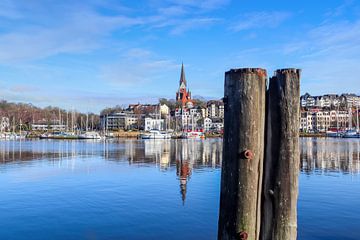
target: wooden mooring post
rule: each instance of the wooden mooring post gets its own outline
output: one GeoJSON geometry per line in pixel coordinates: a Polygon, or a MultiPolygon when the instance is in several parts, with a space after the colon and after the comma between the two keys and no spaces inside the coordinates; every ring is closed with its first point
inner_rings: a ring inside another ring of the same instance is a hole
{"type": "Polygon", "coordinates": [[[266,156],[264,166],[262,210],[261,240],[295,240],[297,237],[297,209],[298,187],[298,178],[300,161],[299,144],[299,133],[300,85],[300,69],[282,69],[276,71],[274,76],[270,80],[269,89],[267,93],[267,127],[266,156]]]}
{"type": "Polygon", "coordinates": [[[224,106],[225,108],[224,129],[223,157],[221,183],[220,212],[218,238],[226,240],[229,239],[258,239],[260,227],[260,208],[263,160],[264,152],[265,105],[266,79],[266,70],[257,68],[246,68],[244,69],[236,69],[226,72],[225,77],[225,87],[224,106]]]}
{"type": "Polygon", "coordinates": [[[223,157],[221,183],[220,206],[218,240],[236,239],[247,240],[295,240],[297,236],[297,209],[299,162],[299,101],[300,69],[285,69],[277,70],[271,79],[269,89],[266,95],[266,70],[257,68],[234,69],[225,73],[225,94],[224,99],[225,107],[223,157]]]}

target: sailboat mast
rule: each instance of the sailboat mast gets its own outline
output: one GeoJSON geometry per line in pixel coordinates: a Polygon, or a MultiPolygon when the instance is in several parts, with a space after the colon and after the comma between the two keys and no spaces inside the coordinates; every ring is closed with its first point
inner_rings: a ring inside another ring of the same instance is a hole
{"type": "Polygon", "coordinates": [[[66,131],[68,131],[68,110],[66,110],[66,131]]]}
{"type": "Polygon", "coordinates": [[[59,107],[58,111],[59,117],[59,128],[61,128],[61,112],[59,107]]]}
{"type": "Polygon", "coordinates": [[[22,120],[20,118],[20,131],[19,129],[20,133],[20,137],[21,136],[22,130],[22,120]]]}
{"type": "Polygon", "coordinates": [[[107,129],[108,125],[107,124],[108,120],[108,116],[107,114],[104,122],[105,127],[104,132],[105,130],[105,135],[109,134],[108,133],[107,129]]]}
{"type": "Polygon", "coordinates": [[[191,116],[192,124],[191,122],[192,127],[192,131],[194,131],[194,117],[192,113],[191,116]]]}
{"type": "Polygon", "coordinates": [[[71,125],[72,123],[71,127],[73,133],[74,131],[74,111],[72,108],[71,119],[71,125]]]}
{"type": "Polygon", "coordinates": [[[353,109],[349,108],[349,127],[348,125],[350,131],[352,128],[352,110],[353,109]]]}
{"type": "Polygon", "coordinates": [[[91,131],[95,130],[94,129],[94,115],[92,115],[91,118],[91,131]]]}
{"type": "Polygon", "coordinates": [[[357,123],[356,130],[358,134],[359,131],[359,116],[358,109],[358,105],[356,107],[356,111],[357,123]]]}
{"type": "Polygon", "coordinates": [[[87,133],[88,130],[88,112],[86,115],[86,126],[85,129],[87,133]]]}
{"type": "Polygon", "coordinates": [[[338,105],[337,110],[336,116],[337,126],[337,133],[339,130],[339,107],[338,105]]]}

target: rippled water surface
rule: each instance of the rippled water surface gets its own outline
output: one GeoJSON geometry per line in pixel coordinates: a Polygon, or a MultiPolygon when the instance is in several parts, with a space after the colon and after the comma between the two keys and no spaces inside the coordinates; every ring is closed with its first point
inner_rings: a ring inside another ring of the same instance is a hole
{"type": "MultiPolygon", "coordinates": [[[[0,141],[0,239],[216,239],[219,198],[222,140],[213,140],[200,141],[188,140],[143,141],[139,140],[123,140],[103,142],[89,141],[52,141],[42,140],[17,142],[7,141],[0,141]]],[[[299,224],[299,239],[360,239],[360,140],[316,139],[301,139],[301,162],[300,191],[298,212],[299,224]]]]}

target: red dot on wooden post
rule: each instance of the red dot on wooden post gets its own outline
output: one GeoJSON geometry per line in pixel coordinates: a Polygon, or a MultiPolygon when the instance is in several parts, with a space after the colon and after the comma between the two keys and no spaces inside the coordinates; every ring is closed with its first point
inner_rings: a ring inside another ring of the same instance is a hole
{"type": "Polygon", "coordinates": [[[252,151],[251,150],[248,150],[244,151],[244,157],[247,159],[251,159],[249,160],[253,159],[254,155],[252,151]]]}
{"type": "Polygon", "coordinates": [[[240,232],[238,236],[239,236],[239,240],[247,240],[248,238],[248,233],[247,233],[243,231],[241,232],[240,232]]]}

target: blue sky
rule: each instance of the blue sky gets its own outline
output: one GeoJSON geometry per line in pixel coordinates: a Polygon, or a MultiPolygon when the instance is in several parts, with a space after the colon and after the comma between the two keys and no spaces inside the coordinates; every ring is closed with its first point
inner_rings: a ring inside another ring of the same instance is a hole
{"type": "Polygon", "coordinates": [[[360,67],[360,2],[355,0],[297,1],[279,0],[275,1],[225,0],[139,0],[135,1],[105,0],[63,1],[45,0],[30,1],[0,0],[0,97],[8,101],[29,102],[39,106],[55,105],[69,109],[74,108],[84,111],[98,111],[104,107],[139,102],[155,102],[159,97],[174,98],[178,86],[181,62],[184,62],[188,84],[194,95],[210,98],[220,98],[223,94],[224,72],[231,68],[246,67],[261,67],[267,69],[270,76],[276,68],[294,67],[303,69],[301,91],[313,94],[352,92],[360,95],[360,74],[356,72],[360,67]]]}

